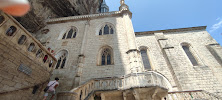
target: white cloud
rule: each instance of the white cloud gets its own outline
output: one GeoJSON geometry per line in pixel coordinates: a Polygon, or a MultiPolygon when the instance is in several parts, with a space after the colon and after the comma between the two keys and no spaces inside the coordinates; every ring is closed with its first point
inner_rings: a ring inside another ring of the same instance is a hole
{"type": "Polygon", "coordinates": [[[222,20],[219,18],[215,19],[220,21],[219,22],[215,24],[211,27],[210,32],[212,32],[220,28],[222,28],[222,20]]]}

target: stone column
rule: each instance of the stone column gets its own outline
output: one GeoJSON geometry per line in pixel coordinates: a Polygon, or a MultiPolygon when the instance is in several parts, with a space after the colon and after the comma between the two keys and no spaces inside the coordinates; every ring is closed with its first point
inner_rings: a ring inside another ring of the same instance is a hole
{"type": "Polygon", "coordinates": [[[101,100],[105,100],[105,96],[102,92],[101,95],[101,100]]]}
{"type": "Polygon", "coordinates": [[[127,37],[128,45],[128,51],[126,53],[128,54],[130,62],[129,64],[131,72],[132,73],[142,72],[142,68],[140,62],[139,62],[140,60],[139,51],[138,52],[135,40],[135,34],[132,23],[131,19],[132,13],[128,10],[121,9],[124,11],[122,11],[123,15],[123,19],[125,24],[125,32],[127,33],[125,33],[127,37]]]}
{"type": "Polygon", "coordinates": [[[166,62],[167,62],[167,64],[170,70],[171,74],[173,77],[175,83],[172,83],[172,86],[177,86],[177,89],[181,90],[181,88],[179,84],[179,81],[175,75],[174,67],[176,67],[178,66],[174,64],[177,64],[173,62],[176,62],[174,61],[174,57],[170,55],[169,56],[170,52],[175,52],[173,49],[175,48],[169,44],[168,44],[167,40],[169,39],[165,38],[165,37],[163,33],[154,33],[155,36],[157,40],[162,52],[166,62]]]}
{"type": "Polygon", "coordinates": [[[73,86],[76,87],[80,85],[81,78],[82,72],[82,70],[84,66],[84,56],[85,58],[84,54],[85,48],[87,41],[87,36],[88,30],[90,23],[90,21],[88,20],[85,25],[84,35],[82,43],[81,48],[80,54],[78,58],[78,63],[76,73],[77,71],[75,78],[75,82],[73,86]]]}

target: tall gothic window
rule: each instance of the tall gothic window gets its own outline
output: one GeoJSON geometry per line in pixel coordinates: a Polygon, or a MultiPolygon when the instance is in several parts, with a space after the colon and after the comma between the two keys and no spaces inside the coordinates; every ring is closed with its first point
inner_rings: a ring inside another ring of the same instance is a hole
{"type": "Polygon", "coordinates": [[[182,47],[187,56],[193,65],[193,66],[197,66],[198,64],[197,60],[195,58],[191,52],[190,50],[190,46],[188,45],[182,45],[182,47]]]}
{"type": "Polygon", "coordinates": [[[62,38],[63,39],[65,39],[76,38],[77,32],[75,27],[71,27],[73,28],[69,29],[69,31],[64,34],[62,38]]]}
{"type": "Polygon", "coordinates": [[[139,52],[141,52],[142,61],[145,69],[147,70],[151,70],[151,67],[149,58],[147,53],[147,49],[143,49],[139,52]]]}
{"type": "Polygon", "coordinates": [[[63,50],[59,52],[56,56],[56,57],[58,60],[57,64],[56,65],[56,69],[60,69],[59,68],[63,69],[65,66],[67,60],[67,56],[68,52],[65,50],[63,50]]]}
{"type": "Polygon", "coordinates": [[[99,35],[105,35],[110,34],[114,34],[114,31],[111,25],[106,25],[102,27],[99,32],[99,35]]]}
{"type": "Polygon", "coordinates": [[[112,49],[110,48],[103,48],[101,52],[100,50],[99,66],[100,65],[109,65],[113,64],[113,60],[112,49]]]}

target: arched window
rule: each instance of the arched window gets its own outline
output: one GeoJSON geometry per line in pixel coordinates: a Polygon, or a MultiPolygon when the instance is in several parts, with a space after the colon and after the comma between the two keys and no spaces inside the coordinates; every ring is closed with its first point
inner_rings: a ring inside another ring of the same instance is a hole
{"type": "Polygon", "coordinates": [[[16,32],[16,27],[12,26],[9,28],[8,29],[6,32],[6,35],[11,36],[16,32]]]}
{"type": "Polygon", "coordinates": [[[35,44],[33,43],[31,43],[28,48],[28,51],[32,52],[34,50],[35,44]]]}
{"type": "Polygon", "coordinates": [[[102,27],[99,32],[99,35],[105,35],[110,34],[114,34],[114,31],[111,25],[106,25],[102,26],[102,27]]]}
{"type": "Polygon", "coordinates": [[[99,65],[109,65],[113,64],[113,55],[112,57],[113,53],[112,55],[112,49],[109,47],[105,48],[102,48],[102,50],[100,52],[99,65]]]}
{"type": "Polygon", "coordinates": [[[190,46],[186,44],[182,44],[182,47],[187,56],[193,65],[193,66],[197,66],[198,64],[197,60],[195,58],[190,50],[190,46]]]}
{"type": "Polygon", "coordinates": [[[58,61],[56,65],[56,68],[54,69],[57,69],[62,68],[60,69],[64,68],[66,63],[67,59],[68,52],[65,50],[60,51],[55,57],[59,60],[58,61]]]}
{"type": "Polygon", "coordinates": [[[151,70],[151,66],[149,57],[147,53],[147,49],[144,48],[140,50],[141,55],[143,64],[144,65],[144,69],[147,70],[151,70]]]}
{"type": "Polygon", "coordinates": [[[69,29],[69,31],[64,34],[62,38],[62,39],[66,39],[75,38],[77,34],[76,28],[75,27],[71,27],[73,28],[69,29]]]}
{"type": "Polygon", "coordinates": [[[23,35],[19,38],[18,43],[18,44],[22,45],[26,40],[26,37],[27,36],[23,35]]]}
{"type": "Polygon", "coordinates": [[[2,24],[3,23],[5,19],[4,16],[0,15],[0,24],[2,24]]]}
{"type": "Polygon", "coordinates": [[[40,57],[40,56],[42,52],[42,51],[43,50],[39,49],[36,54],[36,57],[40,57]]]}

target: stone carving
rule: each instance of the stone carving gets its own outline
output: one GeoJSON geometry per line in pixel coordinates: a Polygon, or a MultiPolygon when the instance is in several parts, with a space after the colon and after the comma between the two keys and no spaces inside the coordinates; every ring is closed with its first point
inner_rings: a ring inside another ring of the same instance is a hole
{"type": "Polygon", "coordinates": [[[121,5],[125,4],[125,2],[126,1],[122,0],[120,2],[121,5]]]}

